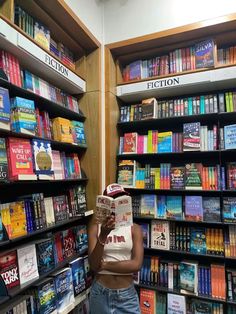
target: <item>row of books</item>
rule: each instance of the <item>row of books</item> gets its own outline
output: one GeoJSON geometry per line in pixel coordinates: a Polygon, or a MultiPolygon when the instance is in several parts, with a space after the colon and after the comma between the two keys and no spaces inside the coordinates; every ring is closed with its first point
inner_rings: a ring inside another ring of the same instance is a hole
{"type": "Polygon", "coordinates": [[[138,276],[138,283],[153,286],[157,286],[166,288],[171,291],[179,292],[185,294],[197,295],[215,298],[225,300],[227,296],[225,275],[226,271],[224,265],[216,264],[211,264],[208,266],[198,264],[198,262],[178,261],[168,261],[156,256],[144,256],[144,262],[138,276]]]}
{"type": "MultiPolygon", "coordinates": [[[[193,298],[186,298],[185,296],[172,293],[167,293],[167,294],[146,288],[140,288],[140,306],[142,314],[167,314],[165,313],[177,314],[224,314],[224,308],[222,303],[218,302],[210,302],[193,298]]],[[[232,312],[227,311],[227,314],[233,314],[235,309],[236,308],[232,307],[232,312]]]]}
{"type": "Polygon", "coordinates": [[[79,156],[75,153],[66,154],[65,152],[57,151],[52,150],[50,141],[35,139],[30,140],[21,138],[8,137],[7,139],[3,138],[0,138],[0,181],[13,180],[34,180],[41,179],[53,180],[74,179],[78,179],[82,178],[79,156]]]}
{"type": "Polygon", "coordinates": [[[124,105],[120,106],[120,122],[130,122],[151,119],[166,118],[182,116],[187,116],[203,114],[229,112],[236,112],[236,91],[230,91],[225,93],[201,95],[183,98],[179,98],[164,100],[158,100],[155,98],[144,99],[140,104],[124,105]]]}
{"type": "Polygon", "coordinates": [[[120,160],[118,164],[118,183],[126,187],[152,189],[172,189],[176,190],[180,189],[193,190],[225,190],[227,185],[227,189],[234,190],[236,186],[235,174],[236,172],[236,167],[234,162],[228,163],[224,166],[217,165],[211,166],[204,166],[200,163],[185,164],[184,166],[175,166],[168,163],[160,163],[160,167],[153,167],[149,164],[142,165],[134,160],[120,160]],[[227,173],[227,181],[226,179],[225,170],[227,173]]]}
{"type": "Polygon", "coordinates": [[[51,52],[60,59],[65,65],[69,66],[75,70],[75,63],[73,53],[66,47],[62,43],[58,43],[53,40],[51,36],[50,31],[47,27],[33,17],[20,7],[21,6],[16,5],[14,15],[14,23],[18,26],[27,34],[31,37],[43,47],[51,52]]]}
{"type": "Polygon", "coordinates": [[[8,251],[0,254],[0,274],[8,290],[18,286],[21,286],[33,280],[39,278],[39,276],[51,271],[59,264],[65,260],[79,254],[86,252],[88,243],[87,242],[87,233],[86,226],[78,226],[66,230],[60,231],[46,238],[40,239],[26,245],[8,251]]]}
{"type": "Polygon", "coordinates": [[[204,68],[214,67],[216,55],[215,46],[213,39],[209,39],[198,43],[192,46],[176,49],[164,55],[155,57],[151,59],[145,60],[138,60],[131,63],[126,66],[123,70],[123,80],[126,81],[137,80],[144,79],[149,77],[167,75],[173,73],[178,73],[186,71],[204,68]]]}
{"type": "Polygon", "coordinates": [[[171,196],[166,195],[146,194],[141,194],[137,195],[132,195],[132,208],[134,217],[150,217],[152,218],[191,221],[220,222],[222,217],[222,222],[232,222],[236,221],[236,197],[223,197],[222,205],[221,207],[220,197],[198,196],[188,195],[184,196],[178,195],[171,196]]]}
{"type": "Polygon", "coordinates": [[[217,55],[218,63],[221,65],[235,64],[236,62],[236,46],[230,46],[228,47],[224,47],[217,49],[217,55]]]}
{"type": "Polygon", "coordinates": [[[0,206],[0,240],[6,240],[4,237],[3,228],[6,230],[8,239],[13,239],[27,235],[39,230],[45,229],[58,224],[69,221],[69,219],[81,216],[85,213],[86,209],[85,186],[78,186],[69,189],[67,193],[55,196],[48,197],[44,197],[43,193],[37,193],[20,197],[15,202],[1,203],[0,206]]]}
{"type": "Polygon", "coordinates": [[[10,53],[2,50],[0,50],[0,66],[6,75],[9,82],[22,88],[24,88],[32,92],[49,100],[57,103],[75,112],[79,112],[78,100],[74,97],[70,95],[58,88],[52,85],[44,80],[33,74],[27,70],[21,69],[18,59],[10,53]]]}

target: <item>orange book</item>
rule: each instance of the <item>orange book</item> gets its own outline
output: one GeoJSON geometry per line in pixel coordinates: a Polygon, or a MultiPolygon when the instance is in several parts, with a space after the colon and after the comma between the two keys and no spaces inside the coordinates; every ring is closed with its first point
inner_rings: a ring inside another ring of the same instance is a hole
{"type": "Polygon", "coordinates": [[[216,280],[216,276],[215,265],[213,264],[211,264],[211,293],[213,298],[217,298],[217,291],[216,280]]]}
{"type": "Polygon", "coordinates": [[[151,260],[151,270],[150,268],[151,276],[151,283],[154,284],[155,280],[154,282],[155,278],[155,259],[152,255],[151,260]]]}
{"type": "Polygon", "coordinates": [[[140,289],[140,305],[141,313],[144,314],[155,314],[156,312],[156,293],[154,290],[144,289],[140,289]]]}
{"type": "Polygon", "coordinates": [[[132,132],[130,133],[125,133],[124,136],[124,145],[123,152],[124,154],[133,153],[137,153],[137,148],[138,134],[136,132],[132,132]]]}
{"type": "Polygon", "coordinates": [[[209,182],[209,178],[208,167],[204,167],[205,175],[205,189],[208,190],[209,190],[209,185],[210,187],[209,182]]]}
{"type": "Polygon", "coordinates": [[[155,276],[154,280],[155,284],[158,284],[158,280],[159,276],[158,277],[159,273],[159,261],[158,257],[154,257],[154,268],[155,276]]]}

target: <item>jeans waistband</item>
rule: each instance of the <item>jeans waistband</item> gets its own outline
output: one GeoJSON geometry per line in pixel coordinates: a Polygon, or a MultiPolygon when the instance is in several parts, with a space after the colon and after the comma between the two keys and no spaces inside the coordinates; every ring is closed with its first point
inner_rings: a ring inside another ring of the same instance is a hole
{"type": "Polygon", "coordinates": [[[128,287],[127,288],[115,289],[108,288],[104,286],[99,282],[98,281],[94,281],[93,285],[92,285],[95,289],[95,287],[101,291],[103,293],[109,293],[107,292],[111,293],[118,294],[120,293],[132,291],[134,288],[134,284],[132,284],[128,287]]]}

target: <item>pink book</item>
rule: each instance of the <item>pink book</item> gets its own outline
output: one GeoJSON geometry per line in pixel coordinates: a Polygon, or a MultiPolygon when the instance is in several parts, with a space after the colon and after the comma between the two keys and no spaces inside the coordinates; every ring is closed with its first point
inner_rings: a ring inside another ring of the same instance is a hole
{"type": "Polygon", "coordinates": [[[137,152],[139,154],[143,154],[144,152],[144,136],[142,135],[138,135],[138,139],[137,152]]]}

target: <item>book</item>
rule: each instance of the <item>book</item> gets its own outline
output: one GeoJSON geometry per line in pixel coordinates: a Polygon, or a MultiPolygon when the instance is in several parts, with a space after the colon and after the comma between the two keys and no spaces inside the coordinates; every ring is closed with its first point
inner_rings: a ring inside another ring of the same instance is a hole
{"type": "Polygon", "coordinates": [[[54,211],[55,223],[58,223],[68,219],[69,213],[68,204],[67,199],[65,195],[56,195],[58,196],[53,196],[53,205],[54,211]]]}
{"type": "Polygon", "coordinates": [[[87,255],[83,257],[84,259],[84,265],[85,275],[86,289],[90,287],[92,283],[93,279],[92,271],[90,267],[88,259],[88,255],[87,255]]]}
{"type": "Polygon", "coordinates": [[[149,236],[150,232],[149,223],[139,223],[140,227],[141,225],[143,236],[143,246],[147,248],[149,248],[150,242],[150,234],[149,236]]]}
{"type": "Polygon", "coordinates": [[[72,128],[71,121],[67,119],[59,117],[52,119],[52,125],[54,140],[62,142],[73,143],[73,142],[72,128]]]}
{"type": "Polygon", "coordinates": [[[151,223],[151,248],[166,250],[169,250],[169,222],[160,221],[154,220],[152,220],[151,223]]]}
{"type": "Polygon", "coordinates": [[[5,138],[0,138],[0,181],[7,181],[8,179],[8,165],[7,156],[6,145],[5,138]]]}
{"type": "Polygon", "coordinates": [[[224,197],[223,200],[223,221],[226,222],[235,222],[236,220],[236,197],[224,197]]]}
{"type": "Polygon", "coordinates": [[[74,295],[76,296],[85,290],[86,286],[85,275],[84,262],[84,258],[82,257],[80,257],[69,263],[71,269],[72,275],[73,285],[74,291],[74,295]]]}
{"type": "Polygon", "coordinates": [[[43,240],[38,240],[40,241],[35,243],[36,247],[37,259],[38,269],[39,275],[46,273],[55,268],[54,254],[53,247],[53,243],[51,239],[47,239],[43,240]]]}
{"type": "Polygon", "coordinates": [[[76,252],[77,252],[80,254],[84,253],[88,248],[88,241],[87,226],[85,225],[79,225],[75,227],[74,226],[75,244],[76,248],[76,252]]]}
{"type": "Polygon", "coordinates": [[[73,142],[79,145],[86,145],[86,139],[84,129],[84,123],[80,121],[71,121],[72,128],[73,142]]]}
{"type": "Polygon", "coordinates": [[[10,205],[9,209],[11,226],[11,233],[10,238],[12,239],[23,236],[27,234],[27,225],[25,209],[23,201],[17,201],[15,202],[11,202],[10,205]]]}
{"type": "Polygon", "coordinates": [[[166,218],[178,220],[182,220],[182,196],[167,196],[166,199],[166,218]]]}
{"type": "Polygon", "coordinates": [[[48,28],[47,28],[41,23],[37,21],[35,21],[34,24],[34,37],[35,41],[39,43],[41,46],[48,50],[50,50],[50,32],[48,28]]]}
{"type": "Polygon", "coordinates": [[[32,148],[34,160],[34,170],[35,174],[39,175],[48,175],[49,177],[53,175],[54,174],[53,167],[53,159],[51,145],[50,141],[48,141],[40,139],[33,139],[32,142],[32,148]]]}
{"type": "Polygon", "coordinates": [[[96,204],[95,215],[97,222],[98,223],[102,224],[107,218],[109,216],[114,213],[115,219],[115,228],[124,227],[125,227],[133,225],[132,206],[132,201],[131,197],[127,195],[123,195],[118,197],[114,199],[111,197],[102,195],[98,195],[96,199],[96,204]]]}
{"type": "Polygon", "coordinates": [[[185,189],[192,190],[190,189],[197,190],[202,190],[202,164],[198,163],[193,163],[189,164],[186,164],[185,169],[185,189]]]}
{"type": "Polygon", "coordinates": [[[75,253],[75,241],[73,229],[71,228],[72,229],[63,230],[62,233],[62,238],[63,254],[63,258],[66,259],[73,256],[75,253]]]}
{"type": "Polygon", "coordinates": [[[208,39],[195,44],[195,69],[204,68],[214,67],[215,61],[215,45],[213,39],[208,39]]]}
{"type": "Polygon", "coordinates": [[[0,258],[0,274],[2,278],[3,279],[7,289],[10,289],[19,285],[20,283],[19,276],[19,272],[17,259],[17,255],[15,250],[7,252],[1,253],[0,258]]]}
{"type": "Polygon", "coordinates": [[[183,167],[171,167],[170,174],[170,179],[171,189],[184,189],[185,185],[185,168],[183,167]]]}
{"type": "Polygon", "coordinates": [[[140,212],[141,216],[153,217],[154,218],[156,213],[157,205],[157,198],[155,194],[142,194],[141,197],[141,202],[140,207],[141,211],[140,212]]]}
{"type": "Polygon", "coordinates": [[[181,262],[180,263],[180,292],[186,294],[193,294],[197,295],[198,293],[198,275],[197,271],[198,267],[197,263],[193,263],[185,261],[181,262]]]}
{"type": "Polygon", "coordinates": [[[199,254],[206,254],[207,252],[206,241],[206,237],[205,230],[206,229],[198,227],[200,228],[191,228],[190,243],[190,250],[192,253],[199,254]]]}
{"type": "Polygon", "coordinates": [[[123,150],[123,154],[128,154],[132,153],[135,154],[137,153],[137,149],[138,135],[136,132],[131,132],[133,133],[125,133],[124,136],[123,150]]]}
{"type": "Polygon", "coordinates": [[[193,298],[192,302],[192,306],[193,314],[213,314],[212,311],[212,303],[210,302],[208,302],[200,300],[194,300],[193,298]]]}
{"type": "Polygon", "coordinates": [[[165,153],[172,152],[172,132],[170,131],[168,132],[158,132],[158,145],[157,143],[158,149],[158,153],[165,153]]]}
{"type": "Polygon", "coordinates": [[[200,151],[200,123],[198,122],[194,122],[192,123],[187,123],[183,124],[183,151],[200,151]]]}
{"type": "Polygon", "coordinates": [[[2,87],[0,87],[0,129],[4,129],[10,131],[10,106],[9,91],[6,89],[2,87]]]}
{"type": "Polygon", "coordinates": [[[31,244],[23,247],[18,248],[17,251],[18,262],[20,283],[22,285],[30,281],[39,277],[37,261],[37,257],[35,244],[31,244]]]}
{"type": "Polygon", "coordinates": [[[141,313],[144,314],[155,314],[156,312],[156,292],[153,290],[145,289],[141,288],[140,291],[140,305],[141,313]]]}
{"type": "Polygon", "coordinates": [[[185,195],[185,219],[191,221],[203,221],[203,208],[202,197],[200,196],[191,196],[187,195],[186,197],[185,195]]]}
{"type": "Polygon", "coordinates": [[[146,99],[142,100],[142,113],[141,120],[152,119],[157,118],[157,102],[156,98],[148,98],[150,99],[146,99]]]}
{"type": "MultiPolygon", "coordinates": [[[[203,197],[203,220],[209,222],[220,222],[221,220],[221,211],[220,198],[218,197],[203,197]]],[[[223,211],[224,209],[224,204],[223,206],[223,211]]]]}
{"type": "Polygon", "coordinates": [[[120,160],[118,166],[118,178],[117,183],[125,187],[135,187],[136,169],[136,161],[134,160],[120,160]]]}
{"type": "Polygon", "coordinates": [[[232,124],[234,125],[228,125],[224,126],[224,145],[225,149],[235,149],[236,147],[236,124],[232,124]]]}
{"type": "Polygon", "coordinates": [[[170,314],[186,314],[186,303],[185,296],[178,295],[169,293],[167,295],[167,313],[170,314]]]}

